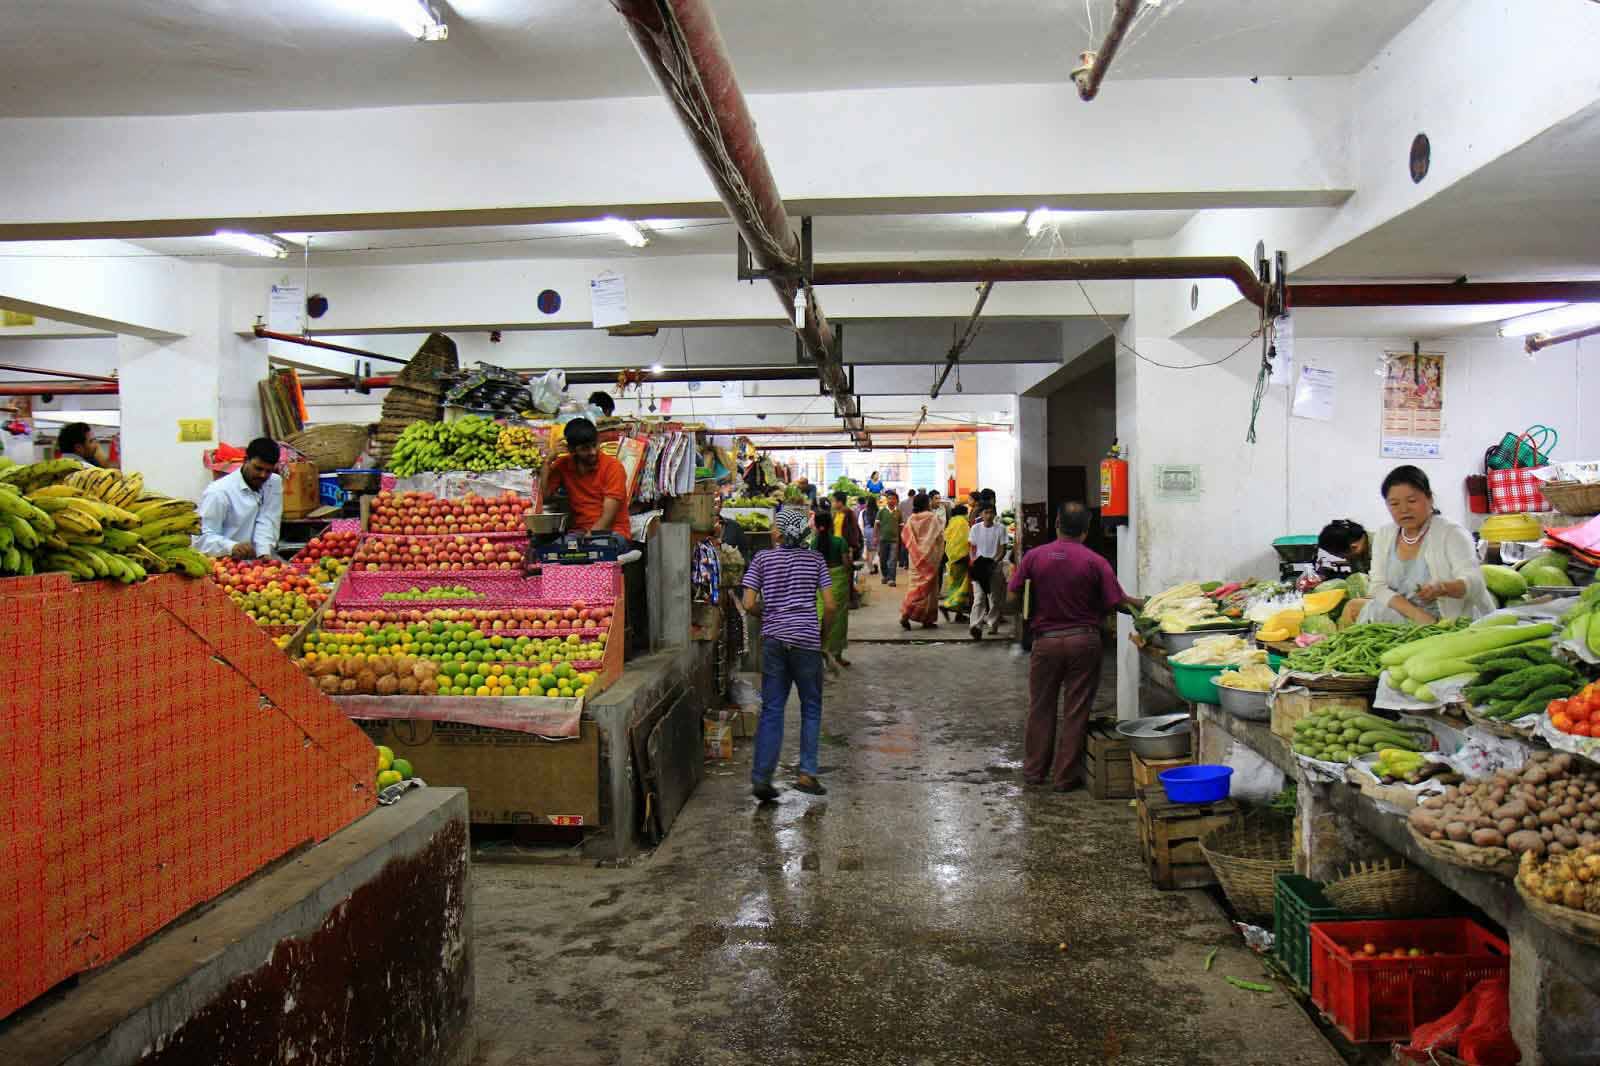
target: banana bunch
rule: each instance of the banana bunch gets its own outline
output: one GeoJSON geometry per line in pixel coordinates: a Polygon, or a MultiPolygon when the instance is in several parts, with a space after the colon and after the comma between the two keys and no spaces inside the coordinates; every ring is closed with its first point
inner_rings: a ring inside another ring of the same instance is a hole
{"type": "Polygon", "coordinates": [[[64,551],[45,552],[40,561],[40,569],[47,571],[65,572],[80,580],[114,579],[127,584],[147,577],[147,571],[139,562],[127,556],[86,544],[74,544],[64,551]]]}
{"type": "MultiPolygon", "coordinates": [[[[26,499],[15,485],[6,481],[0,481],[0,529],[5,530],[0,535],[0,573],[16,575],[28,575],[35,572],[33,553],[40,548],[46,538],[55,538],[57,528],[52,516],[26,499]]],[[[12,466],[2,473],[25,468],[12,466]]]]}
{"type": "Polygon", "coordinates": [[[124,475],[117,471],[104,468],[82,468],[67,477],[64,484],[82,490],[82,495],[125,509],[138,500],[143,490],[143,475],[136,472],[130,475],[124,475]]]}
{"type": "Polygon", "coordinates": [[[0,470],[0,484],[10,484],[24,494],[62,481],[83,468],[75,460],[57,459],[25,465],[11,465],[0,470]]]}

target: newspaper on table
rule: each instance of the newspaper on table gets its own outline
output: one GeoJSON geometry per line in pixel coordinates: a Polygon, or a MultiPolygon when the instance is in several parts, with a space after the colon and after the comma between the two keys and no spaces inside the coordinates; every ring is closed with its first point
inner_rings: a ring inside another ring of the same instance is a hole
{"type": "Polygon", "coordinates": [[[1468,779],[1487,777],[1501,770],[1519,770],[1525,763],[1533,748],[1525,741],[1497,736],[1476,726],[1470,726],[1462,732],[1462,741],[1459,747],[1443,757],[1444,761],[1468,779]]]}
{"type": "Polygon", "coordinates": [[[1577,755],[1591,762],[1600,764],[1600,738],[1576,736],[1556,729],[1547,711],[1540,713],[1534,726],[1534,735],[1549,744],[1552,749],[1577,755]]]}

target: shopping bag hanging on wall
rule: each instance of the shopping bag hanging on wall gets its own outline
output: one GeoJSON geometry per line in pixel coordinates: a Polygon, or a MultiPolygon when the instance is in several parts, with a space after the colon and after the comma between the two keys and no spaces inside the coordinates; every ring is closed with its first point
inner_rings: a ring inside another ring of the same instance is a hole
{"type": "Polygon", "coordinates": [[[1555,429],[1536,423],[1519,435],[1506,432],[1498,444],[1487,450],[1485,458],[1486,471],[1513,469],[1519,467],[1543,467],[1550,462],[1549,453],[1553,451],[1559,437],[1555,429]]]}
{"type": "MultiPolygon", "coordinates": [[[[1489,469],[1487,475],[1491,511],[1496,514],[1544,511],[1553,510],[1542,494],[1540,480],[1535,476],[1531,465],[1517,465],[1510,469],[1489,469]]],[[[1513,440],[1511,454],[1517,458],[1525,454],[1540,455],[1539,450],[1530,443],[1526,433],[1513,440]]],[[[1555,432],[1549,430],[1550,448],[1554,446],[1555,432]]],[[[1543,455],[1540,467],[1548,462],[1548,457],[1543,455]]]]}

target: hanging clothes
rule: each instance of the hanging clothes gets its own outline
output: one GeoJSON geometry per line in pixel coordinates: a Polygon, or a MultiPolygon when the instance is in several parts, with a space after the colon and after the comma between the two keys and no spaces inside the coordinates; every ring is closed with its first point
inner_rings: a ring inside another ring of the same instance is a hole
{"type": "Polygon", "coordinates": [[[700,541],[695,550],[691,571],[691,581],[693,598],[695,602],[716,604],[720,601],[721,578],[721,560],[718,551],[709,538],[700,541]]]}

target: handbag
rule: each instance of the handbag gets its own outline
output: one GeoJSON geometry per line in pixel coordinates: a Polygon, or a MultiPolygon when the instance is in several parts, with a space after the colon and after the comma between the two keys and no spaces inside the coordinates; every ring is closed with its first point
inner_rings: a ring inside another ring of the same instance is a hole
{"type": "MultiPolygon", "coordinates": [[[[1518,465],[1508,469],[1488,469],[1487,476],[1491,512],[1495,514],[1546,511],[1553,509],[1542,493],[1540,480],[1534,475],[1531,467],[1518,465]]],[[[1524,451],[1522,443],[1526,438],[1526,433],[1514,443],[1512,454],[1520,458],[1524,451]]],[[[1537,455],[1537,451],[1530,446],[1529,450],[1537,455]]]]}
{"type": "Polygon", "coordinates": [[[1550,464],[1549,452],[1553,451],[1559,437],[1555,429],[1539,424],[1530,425],[1521,435],[1506,432],[1499,443],[1485,451],[1485,471],[1509,470],[1521,467],[1541,467],[1550,464]]]}

